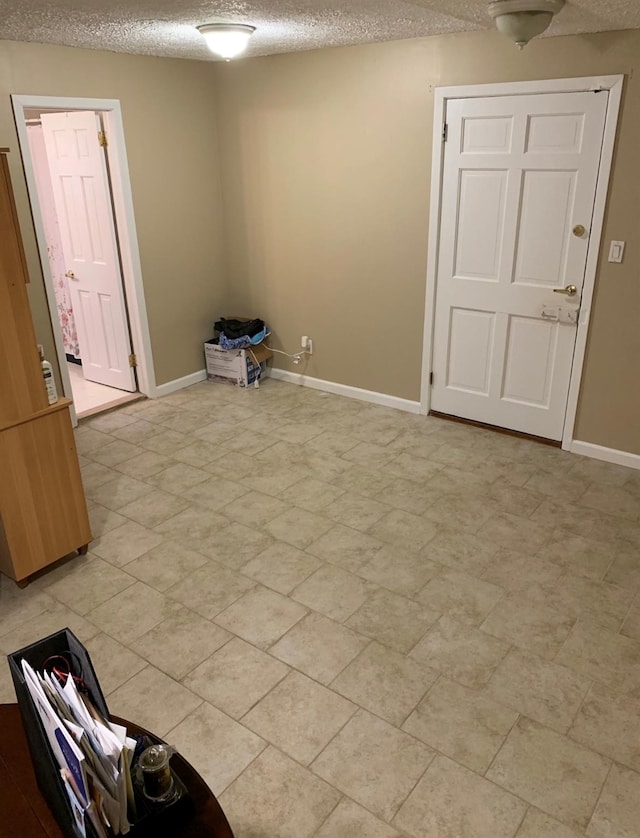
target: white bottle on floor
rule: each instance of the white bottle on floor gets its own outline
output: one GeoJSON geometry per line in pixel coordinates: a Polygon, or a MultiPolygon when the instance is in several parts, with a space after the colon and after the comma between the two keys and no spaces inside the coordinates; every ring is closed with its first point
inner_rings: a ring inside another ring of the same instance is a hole
{"type": "Polygon", "coordinates": [[[44,359],[44,353],[42,345],[38,345],[39,354],[40,354],[41,365],[49,403],[51,405],[57,402],[58,398],[56,387],[51,364],[44,359]]]}

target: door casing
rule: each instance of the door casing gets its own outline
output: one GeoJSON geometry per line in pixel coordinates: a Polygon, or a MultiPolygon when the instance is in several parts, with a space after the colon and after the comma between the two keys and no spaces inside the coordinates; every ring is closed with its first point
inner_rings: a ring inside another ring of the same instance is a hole
{"type": "Polygon", "coordinates": [[[606,204],[624,76],[613,75],[579,78],[435,88],[434,93],[434,119],[426,291],[421,393],[421,413],[428,414],[430,407],[434,324],[437,271],[439,251],[441,201],[443,178],[444,144],[443,134],[446,121],[446,105],[449,100],[464,98],[579,92],[606,88],[609,93],[604,129],[602,149],[595,196],[593,218],[589,242],[581,304],[562,439],[562,448],[569,450],[572,444],[581,381],[606,204]]]}
{"type": "MultiPolygon", "coordinates": [[[[24,113],[25,109],[85,110],[101,112],[109,142],[109,166],[111,177],[115,219],[120,244],[124,285],[127,303],[133,348],[137,359],[138,390],[150,398],[156,397],[156,385],[135,220],[121,109],[119,100],[23,95],[13,94],[11,99],[30,201],[32,205],[35,231],[44,277],[44,283],[50,310],[55,312],[56,308],[53,283],[47,270],[47,246],[39,208],[35,177],[32,165],[24,113]]],[[[52,317],[52,327],[65,397],[73,398],[60,327],[56,317],[52,317]]]]}

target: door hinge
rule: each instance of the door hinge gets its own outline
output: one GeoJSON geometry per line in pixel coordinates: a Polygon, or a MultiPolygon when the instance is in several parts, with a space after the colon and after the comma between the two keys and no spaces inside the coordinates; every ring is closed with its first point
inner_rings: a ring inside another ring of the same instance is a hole
{"type": "Polygon", "coordinates": [[[446,142],[448,138],[448,125],[446,122],[443,126],[442,133],[442,142],[446,142]]]}
{"type": "Polygon", "coordinates": [[[132,354],[129,355],[129,365],[132,369],[133,368],[137,367],[137,359],[136,355],[132,353],[132,354]]]}
{"type": "Polygon", "coordinates": [[[99,145],[102,147],[106,147],[108,146],[108,142],[106,134],[107,133],[103,131],[99,131],[98,134],[99,145]]]}
{"type": "Polygon", "coordinates": [[[433,385],[434,377],[433,371],[431,371],[429,377],[429,381],[430,385],[433,385]]]}

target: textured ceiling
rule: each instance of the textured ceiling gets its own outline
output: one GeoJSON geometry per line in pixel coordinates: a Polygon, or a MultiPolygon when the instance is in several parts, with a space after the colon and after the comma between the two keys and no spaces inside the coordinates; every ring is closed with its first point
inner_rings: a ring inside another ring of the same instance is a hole
{"type": "MultiPolygon", "coordinates": [[[[215,60],[194,27],[201,23],[230,21],[254,24],[257,28],[246,55],[263,55],[324,47],[391,40],[493,28],[484,0],[237,0],[104,0],[0,0],[0,39],[58,44],[139,54],[208,60],[215,60]]],[[[584,33],[621,29],[640,28],[640,0],[568,0],[567,5],[555,19],[548,33],[552,35],[584,33]]]]}

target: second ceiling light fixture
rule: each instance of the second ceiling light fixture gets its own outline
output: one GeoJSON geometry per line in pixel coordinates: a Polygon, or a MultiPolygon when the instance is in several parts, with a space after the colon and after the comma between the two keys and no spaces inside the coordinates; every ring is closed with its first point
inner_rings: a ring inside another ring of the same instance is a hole
{"type": "Polygon", "coordinates": [[[545,31],[551,23],[553,16],[559,12],[565,4],[565,0],[497,0],[489,4],[488,9],[489,14],[494,20],[498,31],[512,39],[520,49],[524,48],[530,40],[545,31]]]}

